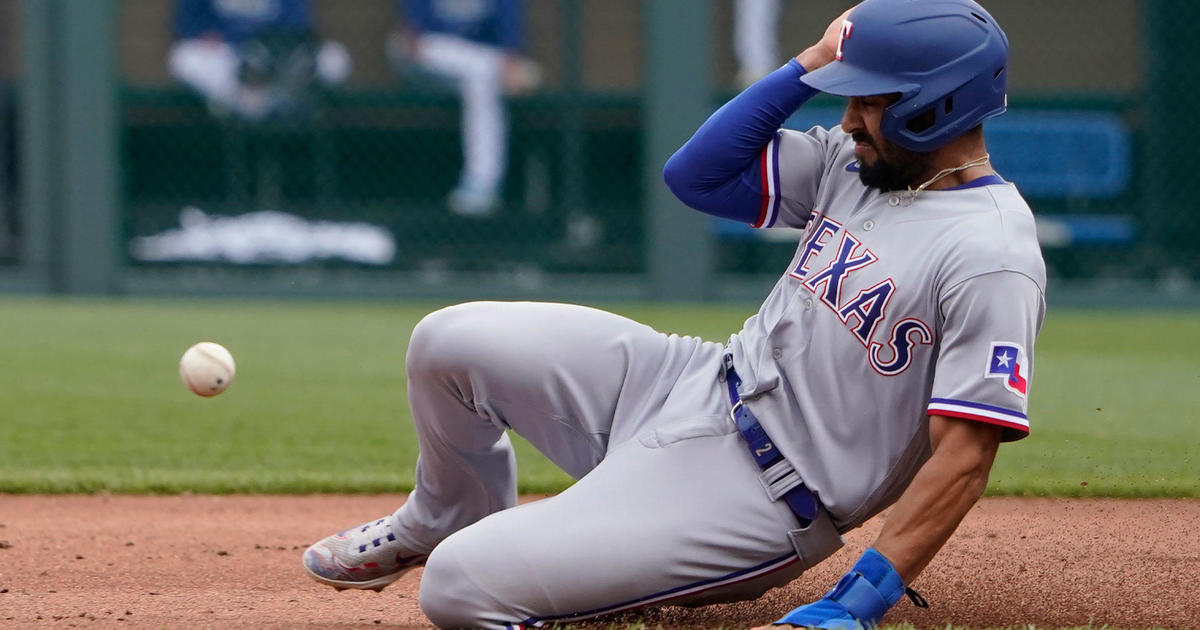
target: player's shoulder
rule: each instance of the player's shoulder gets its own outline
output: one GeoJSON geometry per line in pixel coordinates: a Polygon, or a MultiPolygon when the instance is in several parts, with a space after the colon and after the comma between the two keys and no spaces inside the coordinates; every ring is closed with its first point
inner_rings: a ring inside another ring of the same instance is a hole
{"type": "Polygon", "coordinates": [[[857,159],[854,154],[854,143],[850,136],[840,126],[828,127],[814,126],[806,130],[784,128],[780,130],[777,138],[781,154],[786,155],[796,147],[807,145],[823,154],[822,162],[825,166],[823,176],[826,180],[843,178],[858,183],[857,159]]]}
{"type": "Polygon", "coordinates": [[[953,244],[946,256],[946,278],[950,283],[973,276],[1000,271],[1009,271],[1030,277],[1044,293],[1046,282],[1045,266],[1037,236],[1036,222],[1032,210],[1013,184],[1004,181],[965,190],[952,192],[964,194],[947,195],[943,201],[953,205],[952,210],[961,218],[947,226],[946,234],[953,244]]]}
{"type": "Polygon", "coordinates": [[[853,144],[850,135],[843,131],[839,125],[829,128],[819,126],[813,126],[805,130],[786,127],[780,129],[778,133],[781,142],[788,143],[795,142],[818,143],[835,152],[842,152],[849,148],[852,154],[853,144]]]}

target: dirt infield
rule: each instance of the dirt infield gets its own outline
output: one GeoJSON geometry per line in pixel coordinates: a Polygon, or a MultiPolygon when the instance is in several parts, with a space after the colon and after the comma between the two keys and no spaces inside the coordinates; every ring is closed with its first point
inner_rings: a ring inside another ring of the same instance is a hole
{"type": "MultiPolygon", "coordinates": [[[[353,591],[339,593],[308,580],[298,563],[305,546],[334,530],[390,512],[403,501],[403,496],[0,496],[0,627],[155,628],[429,628],[416,603],[417,571],[380,593],[353,591]]],[[[905,598],[884,620],[888,623],[910,622],[918,627],[943,627],[948,622],[981,628],[1017,625],[1200,628],[1200,501],[1012,499],[985,499],[970,514],[954,538],[915,585],[932,604],[929,610],[916,609],[905,598]]],[[[670,607],[593,624],[596,629],[639,619],[664,628],[735,628],[770,621],[790,608],[823,594],[878,532],[878,519],[847,535],[848,547],[798,580],[753,602],[688,609],[670,607]]]]}

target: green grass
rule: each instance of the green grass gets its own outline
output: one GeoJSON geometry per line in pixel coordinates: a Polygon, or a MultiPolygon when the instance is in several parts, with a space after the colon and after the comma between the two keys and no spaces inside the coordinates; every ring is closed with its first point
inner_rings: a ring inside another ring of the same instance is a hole
{"type": "Polygon", "coordinates": [[[989,485],[993,493],[1139,497],[1170,496],[1200,497],[1200,458],[1194,445],[1200,444],[1200,313],[1125,313],[1078,311],[1050,312],[1038,341],[1030,412],[1032,435],[1020,442],[1003,447],[989,485]]]}
{"type": "MultiPolygon", "coordinates": [[[[193,300],[117,301],[4,298],[0,307],[0,492],[379,492],[411,489],[416,450],[405,395],[403,359],[409,333],[420,317],[439,304],[193,300]],[[227,345],[238,360],[238,378],[229,393],[201,400],[184,389],[176,373],[178,357],[192,342],[208,339],[227,345]]],[[[1200,440],[1200,314],[1052,311],[1039,342],[1031,411],[1034,432],[1027,440],[1003,447],[989,486],[992,494],[1046,494],[1078,496],[1200,496],[1200,461],[1189,453],[1200,440]]],[[[666,330],[722,341],[756,306],[656,306],[609,304],[609,308],[666,330]]],[[[518,440],[522,491],[560,491],[570,479],[518,440]]]]}

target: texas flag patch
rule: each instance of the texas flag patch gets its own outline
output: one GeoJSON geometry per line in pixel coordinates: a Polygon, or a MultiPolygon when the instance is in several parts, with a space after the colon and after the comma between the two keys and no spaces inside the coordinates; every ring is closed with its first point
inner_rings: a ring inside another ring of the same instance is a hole
{"type": "Polygon", "coordinates": [[[992,342],[988,366],[983,378],[1001,378],[1006,389],[1022,397],[1026,397],[1028,389],[1028,364],[1026,355],[1021,345],[1011,342],[992,342]]]}

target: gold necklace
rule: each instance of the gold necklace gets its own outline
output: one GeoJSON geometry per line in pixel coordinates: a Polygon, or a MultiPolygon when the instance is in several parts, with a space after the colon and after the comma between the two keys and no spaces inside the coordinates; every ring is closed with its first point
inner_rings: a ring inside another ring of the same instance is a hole
{"type": "Polygon", "coordinates": [[[910,186],[908,191],[910,199],[914,199],[917,195],[928,187],[942,178],[953,173],[977,166],[981,166],[990,162],[990,154],[986,153],[982,156],[969,161],[959,166],[945,169],[941,171],[924,183],[914,189],[910,186]]]}

